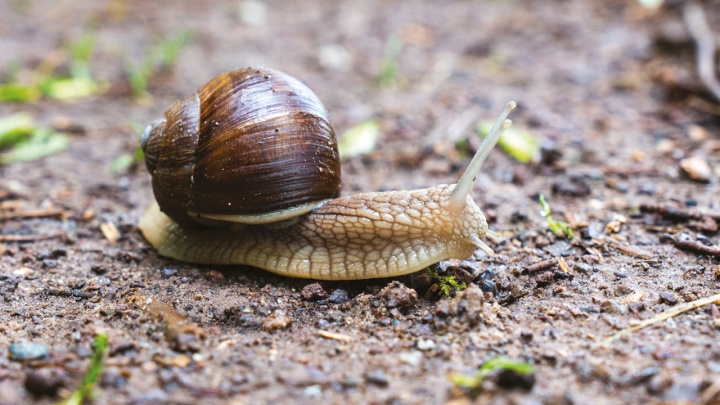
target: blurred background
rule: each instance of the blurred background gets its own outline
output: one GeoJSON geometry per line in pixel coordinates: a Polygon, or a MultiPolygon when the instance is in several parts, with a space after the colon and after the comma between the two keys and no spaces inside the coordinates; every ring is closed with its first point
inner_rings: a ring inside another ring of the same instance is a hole
{"type": "MultiPolygon", "coordinates": [[[[1,289],[14,309],[0,312],[0,342],[38,341],[68,362],[87,359],[95,332],[110,329],[112,360],[102,384],[106,399],[134,403],[191,402],[214,396],[218,402],[239,393],[272,403],[327,396],[329,402],[442,403],[457,394],[446,375],[459,369],[471,373],[490,356],[507,353],[542,367],[532,394],[553,403],[621,403],[643,403],[656,398],[693,400],[718,372],[717,328],[700,316],[657,330],[611,352],[594,351],[589,342],[657,313],[681,300],[691,301],[717,290],[717,260],[675,249],[671,232],[692,229],[703,246],[717,245],[717,223],[692,211],[679,222],[651,214],[661,203],[687,210],[720,211],[720,98],[716,52],[720,35],[720,1],[638,0],[219,0],[215,1],[79,0],[0,0],[0,219],[0,267],[15,286],[1,289]],[[269,67],[289,73],[309,86],[325,104],[339,137],[344,193],[420,188],[456,182],[491,123],[510,99],[517,102],[513,127],[488,159],[472,194],[501,238],[489,238],[498,255],[492,259],[477,252],[472,265],[490,272],[506,302],[491,301],[499,322],[455,335],[430,329],[438,297],[427,297],[405,317],[375,319],[369,303],[388,281],[325,284],[325,288],[367,298],[344,313],[324,319],[328,307],[298,298],[307,281],[273,276],[264,271],[183,264],[158,257],[137,232],[136,222],[153,197],[139,142],[142,131],[174,101],[188,96],[221,72],[248,66],[269,67]],[[117,291],[146,287],[209,332],[200,357],[172,353],[149,321],[124,307],[117,291]],[[538,280],[517,270],[541,259],[564,256],[583,264],[575,275],[538,280]],[[292,333],[274,335],[259,328],[263,318],[276,308],[286,308],[294,321],[292,333]],[[611,301],[632,291],[648,295],[647,306],[616,313],[611,301]],[[354,347],[316,337],[318,327],[365,336],[354,347]],[[555,216],[566,226],[556,233],[548,210],[540,214],[539,194],[548,196],[555,216]],[[415,351],[417,335],[437,341],[437,350],[415,351]],[[651,268],[637,257],[656,257],[651,268]],[[179,368],[164,358],[184,360],[179,368]],[[416,357],[397,357],[402,349],[416,357]],[[298,366],[307,378],[295,378],[298,366]]],[[[0,397],[30,399],[23,390],[34,371],[19,360],[8,360],[0,358],[0,397]]],[[[80,383],[82,367],[74,365],[73,379],[32,392],[51,404],[62,385],[65,398],[80,383]]]]}
{"type": "MultiPolygon", "coordinates": [[[[344,156],[364,155],[364,166],[372,166],[360,181],[355,179],[357,159],[348,162],[344,190],[414,188],[452,180],[479,142],[475,126],[492,119],[510,98],[521,106],[513,115],[517,128],[527,130],[509,153],[522,163],[540,161],[542,148],[553,164],[562,159],[568,165],[599,162],[614,167],[640,162],[661,141],[674,141],[696,117],[713,123],[719,108],[695,76],[693,44],[681,16],[682,2],[584,1],[526,2],[503,1],[403,2],[379,1],[352,2],[232,0],[208,2],[76,1],[9,0],[0,5],[0,70],[4,81],[0,90],[0,117],[19,112],[31,115],[34,125],[71,134],[66,140],[42,138],[53,147],[29,152],[30,158],[69,145],[71,153],[106,165],[97,169],[104,174],[129,174],[140,159],[135,149],[138,133],[174,100],[190,94],[221,72],[244,66],[264,66],[282,70],[304,81],[324,101],[339,135],[355,128],[370,146],[341,141],[341,146],[353,150],[344,156]],[[404,176],[387,176],[399,166],[404,176]]],[[[502,183],[524,176],[525,169],[504,167],[490,177],[502,183]]],[[[691,151],[674,152],[675,145],[665,142],[658,147],[679,161],[691,151]]],[[[62,168],[75,169],[81,162],[62,159],[62,168]]],[[[706,180],[714,179],[716,166],[710,165],[706,180]]],[[[676,163],[668,175],[676,178],[681,171],[676,163]]],[[[15,177],[14,169],[4,169],[4,176],[15,177]]],[[[710,21],[717,25],[717,13],[711,13],[710,21]]],[[[6,163],[27,157],[5,157],[6,163]]]]}

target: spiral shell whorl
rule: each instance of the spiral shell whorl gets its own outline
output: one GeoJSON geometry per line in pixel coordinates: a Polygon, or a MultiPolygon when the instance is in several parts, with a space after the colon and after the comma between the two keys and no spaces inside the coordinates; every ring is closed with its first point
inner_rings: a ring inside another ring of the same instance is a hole
{"type": "Polygon", "coordinates": [[[224,73],[205,85],[196,95],[177,102],[167,110],[165,122],[158,120],[149,129],[147,139],[143,141],[147,165],[153,176],[153,189],[162,211],[181,225],[190,226],[195,223],[191,216],[220,217],[249,216],[281,211],[304,205],[311,207],[317,202],[339,196],[340,182],[340,168],[335,135],[324,107],[315,94],[299,81],[281,72],[247,68],[224,73]]]}

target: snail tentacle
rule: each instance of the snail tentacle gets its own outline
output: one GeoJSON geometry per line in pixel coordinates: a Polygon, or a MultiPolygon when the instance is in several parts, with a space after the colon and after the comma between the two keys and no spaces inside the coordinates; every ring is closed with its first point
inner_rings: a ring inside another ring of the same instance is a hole
{"type": "Polygon", "coordinates": [[[507,119],[508,114],[516,107],[516,103],[510,100],[494,124],[492,128],[481,144],[473,158],[452,192],[451,202],[453,209],[462,209],[465,203],[466,196],[469,195],[475,180],[485,160],[496,144],[504,131],[511,125],[511,121],[507,119]]]}

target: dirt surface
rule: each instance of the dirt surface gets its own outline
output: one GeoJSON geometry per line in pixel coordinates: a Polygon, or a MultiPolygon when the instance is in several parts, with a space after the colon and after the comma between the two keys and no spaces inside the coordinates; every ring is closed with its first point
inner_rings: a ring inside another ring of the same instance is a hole
{"type": "MultiPolygon", "coordinates": [[[[692,403],[705,400],[720,380],[720,321],[717,306],[709,304],[607,344],[601,341],[614,333],[673,307],[720,292],[720,257],[677,248],[685,238],[706,247],[719,245],[716,216],[667,215],[668,206],[696,212],[720,212],[720,144],[718,110],[696,74],[693,43],[683,24],[681,2],[669,1],[657,12],[628,1],[344,1],[267,1],[267,17],[256,26],[241,22],[238,2],[52,1],[0,2],[0,67],[16,59],[31,69],[65,41],[77,38],[88,20],[98,23],[98,44],[91,66],[94,75],[110,81],[107,93],[69,103],[45,101],[21,105],[0,105],[0,116],[28,110],[44,125],[69,123],[78,128],[67,151],[41,160],[0,167],[0,216],[16,211],[59,209],[64,213],[48,218],[0,219],[0,235],[53,236],[44,240],[0,243],[0,404],[55,403],[77,388],[87,368],[95,334],[108,333],[111,344],[95,403],[358,403],[391,404],[494,403],[692,403]],[[134,225],[152,199],[149,175],[142,166],[124,176],[111,173],[109,163],[122,153],[133,153],[137,140],[127,121],[150,123],[174,100],[186,96],[219,73],[242,66],[271,66],[303,80],[326,104],[338,132],[375,117],[382,133],[375,152],[343,162],[343,192],[423,188],[457,180],[469,158],[455,147],[457,140],[478,141],[466,120],[493,120],[509,99],[519,102],[512,121],[544,142],[543,161],[526,166],[498,149],[490,156],[472,194],[499,236],[488,241],[497,254],[490,258],[479,250],[467,263],[447,262],[442,268],[474,284],[452,301],[438,296],[422,276],[338,283],[284,278],[253,268],[190,265],[161,258],[142,238],[134,225]],[[151,99],[140,105],[130,97],[121,55],[140,59],[153,39],[186,29],[193,31],[195,40],[182,51],[174,69],[157,73],[150,82],[151,99]],[[479,394],[452,386],[448,374],[472,374],[489,358],[504,356],[535,365],[533,379],[492,374],[479,394]],[[398,59],[399,86],[384,89],[377,85],[386,39],[397,34],[406,43],[398,59]],[[573,242],[551,235],[536,203],[539,192],[548,196],[555,215],[576,229],[573,242]],[[697,157],[711,165],[708,183],[691,180],[680,167],[687,157],[697,157]],[[101,231],[102,224],[114,224],[121,237],[113,243],[101,231]],[[9,348],[18,343],[36,351],[26,359],[9,348]],[[528,271],[528,266],[550,259],[547,269],[528,271]],[[667,204],[664,215],[651,205],[667,204]],[[556,264],[561,257],[569,267],[564,271],[556,264]]],[[[703,3],[712,27],[720,34],[720,2],[703,3]]]]}

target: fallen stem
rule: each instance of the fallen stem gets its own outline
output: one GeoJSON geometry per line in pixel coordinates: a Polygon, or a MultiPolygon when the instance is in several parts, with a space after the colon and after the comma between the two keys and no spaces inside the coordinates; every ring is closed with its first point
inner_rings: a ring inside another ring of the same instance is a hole
{"type": "Polygon", "coordinates": [[[690,251],[695,253],[713,256],[720,257],[720,247],[712,246],[708,246],[698,241],[691,240],[687,234],[676,234],[673,238],[674,245],[678,248],[683,250],[690,251]]]}
{"type": "Polygon", "coordinates": [[[703,298],[684,304],[673,307],[651,318],[641,322],[638,324],[620,331],[610,336],[603,340],[603,344],[608,344],[621,337],[629,335],[647,327],[676,316],[685,312],[707,305],[715,303],[720,305],[720,294],[716,294],[711,296],[703,298]]]}
{"type": "Polygon", "coordinates": [[[52,217],[61,217],[64,213],[64,211],[59,209],[47,209],[45,210],[36,210],[20,212],[16,212],[5,214],[0,214],[0,220],[16,219],[23,218],[29,218],[52,217]]]}
{"type": "Polygon", "coordinates": [[[55,233],[57,234],[37,235],[0,235],[0,242],[29,242],[41,240],[51,239],[59,237],[63,235],[62,233],[55,233]]]}
{"type": "Polygon", "coordinates": [[[716,41],[713,33],[709,26],[705,13],[701,7],[695,4],[686,4],[683,10],[684,18],[687,28],[696,43],[697,51],[697,65],[698,75],[708,89],[719,102],[720,100],[720,82],[715,75],[715,64],[716,41]]]}

